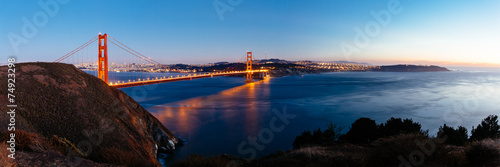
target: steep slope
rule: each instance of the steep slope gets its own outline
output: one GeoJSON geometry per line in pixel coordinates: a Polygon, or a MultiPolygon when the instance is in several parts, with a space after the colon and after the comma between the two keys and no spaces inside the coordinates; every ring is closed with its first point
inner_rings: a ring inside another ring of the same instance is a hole
{"type": "MultiPolygon", "coordinates": [[[[156,159],[157,148],[163,148],[168,151],[174,150],[178,139],[153,116],[130,97],[120,90],[110,87],[101,80],[80,70],[69,64],[53,63],[22,63],[16,65],[16,101],[18,105],[16,115],[16,131],[24,130],[28,133],[33,133],[50,141],[51,145],[61,145],[66,148],[58,150],[54,147],[30,150],[53,149],[59,153],[69,156],[78,156],[98,162],[117,164],[123,159],[135,159],[145,166],[158,166],[159,162],[156,159]],[[129,157],[116,157],[124,154],[129,157]]],[[[2,111],[7,111],[7,84],[7,66],[1,66],[0,73],[2,86],[0,100],[2,111]]],[[[0,124],[6,126],[8,122],[8,114],[0,114],[0,124]]]]}

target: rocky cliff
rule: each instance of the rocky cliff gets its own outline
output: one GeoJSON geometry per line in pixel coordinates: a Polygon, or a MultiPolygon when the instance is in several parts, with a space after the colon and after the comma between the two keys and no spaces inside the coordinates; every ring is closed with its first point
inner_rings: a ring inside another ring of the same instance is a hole
{"type": "MultiPolygon", "coordinates": [[[[22,152],[53,153],[66,158],[66,162],[76,163],[78,167],[78,161],[72,162],[73,157],[79,157],[96,162],[121,165],[160,166],[156,158],[158,148],[168,151],[173,151],[179,140],[153,116],[130,97],[120,90],[109,86],[101,80],[76,68],[72,65],[57,63],[22,63],[16,65],[16,88],[14,93],[16,97],[17,109],[15,118],[16,122],[17,150],[22,152]]],[[[7,84],[7,66],[1,66],[0,73],[2,86],[0,100],[2,111],[7,111],[7,84]]],[[[7,114],[0,114],[0,124],[6,126],[10,118],[7,114]]],[[[9,131],[1,131],[0,136],[3,142],[8,139],[9,131]]],[[[49,158],[41,161],[51,161],[49,158]]],[[[18,164],[23,162],[20,158],[18,164]]]]}

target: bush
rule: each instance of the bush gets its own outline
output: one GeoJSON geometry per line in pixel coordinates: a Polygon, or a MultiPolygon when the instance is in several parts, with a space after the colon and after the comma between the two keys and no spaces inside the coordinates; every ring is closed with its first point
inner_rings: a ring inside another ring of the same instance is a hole
{"type": "Polygon", "coordinates": [[[201,155],[197,154],[192,154],[194,155],[189,155],[186,159],[174,162],[171,166],[174,167],[196,167],[200,166],[207,167],[221,167],[232,166],[237,165],[239,161],[236,161],[235,158],[225,155],[221,155],[210,157],[205,157],[201,155]]]}
{"type": "Polygon", "coordinates": [[[482,141],[475,141],[466,147],[465,152],[465,153],[470,165],[479,166],[494,166],[489,164],[490,163],[494,162],[494,160],[499,158],[500,156],[500,143],[496,143],[492,140],[490,139],[486,139],[482,141]]]}
{"type": "Polygon", "coordinates": [[[102,156],[100,161],[103,162],[119,165],[130,166],[147,166],[152,165],[151,163],[146,160],[141,159],[140,156],[139,156],[134,153],[129,151],[129,152],[113,147],[109,147],[107,148],[103,148],[101,154],[102,156]]]}
{"type": "Polygon", "coordinates": [[[350,130],[344,135],[341,138],[346,140],[351,143],[363,144],[364,143],[369,143],[378,139],[378,128],[374,120],[372,120],[368,118],[360,118],[354,122],[351,126],[350,130]]]}
{"type": "Polygon", "coordinates": [[[295,148],[299,148],[305,146],[311,145],[314,144],[312,135],[310,130],[307,130],[303,132],[298,136],[296,137],[292,145],[295,148]]]}
{"type": "Polygon", "coordinates": [[[401,134],[422,133],[421,130],[421,124],[417,122],[413,122],[413,120],[411,119],[406,119],[402,120],[401,118],[396,118],[392,117],[388,120],[387,120],[385,124],[380,124],[379,127],[379,131],[380,137],[385,137],[397,135],[401,134]]]}
{"type": "Polygon", "coordinates": [[[482,120],[481,124],[478,125],[476,129],[472,128],[471,133],[472,133],[471,138],[473,140],[480,140],[488,138],[494,139],[499,137],[500,131],[500,126],[498,123],[498,116],[494,115],[489,115],[488,117],[482,120]]]}
{"type": "Polygon", "coordinates": [[[320,127],[312,132],[309,130],[303,132],[298,136],[296,137],[292,146],[295,148],[299,148],[304,146],[321,145],[327,145],[332,144],[338,139],[341,134],[342,127],[338,127],[334,124],[329,122],[328,127],[325,131],[321,131],[320,127]]]}
{"type": "Polygon", "coordinates": [[[416,165],[420,164],[420,166],[463,166],[465,163],[462,157],[456,154],[450,154],[450,150],[438,140],[431,138],[424,134],[420,133],[416,133],[412,134],[402,134],[380,139],[373,143],[374,147],[372,152],[369,153],[368,163],[372,166],[405,166],[404,164],[416,165]]]}
{"type": "Polygon", "coordinates": [[[328,127],[323,133],[323,137],[326,138],[326,142],[330,142],[332,141],[339,140],[337,139],[341,136],[341,132],[343,128],[344,127],[337,127],[336,124],[334,124],[330,122],[327,126],[328,127]]]}
{"type": "Polygon", "coordinates": [[[465,145],[466,142],[468,138],[467,128],[460,126],[456,129],[452,128],[454,127],[448,127],[445,123],[443,126],[439,128],[438,137],[439,138],[446,138],[445,143],[448,144],[459,146],[461,146],[465,145]]]}

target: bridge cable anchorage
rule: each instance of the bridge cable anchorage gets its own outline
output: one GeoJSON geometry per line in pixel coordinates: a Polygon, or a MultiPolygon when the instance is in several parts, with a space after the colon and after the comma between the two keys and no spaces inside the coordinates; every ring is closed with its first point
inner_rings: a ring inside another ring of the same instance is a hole
{"type": "Polygon", "coordinates": [[[162,64],[150,58],[145,56],[131,48],[124,44],[114,38],[110,36],[109,36],[111,39],[117,42],[127,48],[141,56],[154,62],[156,62],[152,64],[162,64]]]}
{"type": "Polygon", "coordinates": [[[95,37],[83,44],[78,47],[72,51],[59,58],[54,61],[55,62],[60,62],[76,53],[84,48],[88,46],[97,40],[98,36],[95,36],[95,37]]]}

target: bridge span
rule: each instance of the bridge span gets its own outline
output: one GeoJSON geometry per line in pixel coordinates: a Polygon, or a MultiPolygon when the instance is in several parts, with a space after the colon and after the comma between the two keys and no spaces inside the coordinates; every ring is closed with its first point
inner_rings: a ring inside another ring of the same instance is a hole
{"type": "MultiPolygon", "coordinates": [[[[116,83],[109,82],[109,74],[108,74],[110,66],[108,64],[108,42],[138,58],[137,60],[146,62],[149,64],[161,66],[164,65],[143,55],[119,41],[105,34],[98,33],[100,34],[67,54],[55,60],[54,62],[61,62],[67,60],[73,61],[76,57],[77,62],[84,61],[84,58],[78,53],[91,44],[98,41],[97,51],[98,50],[96,65],[97,67],[97,77],[99,78],[111,86],[117,88],[122,88],[146,85],[170,82],[196,79],[221,76],[242,75],[246,75],[246,81],[244,82],[250,83],[255,76],[253,74],[259,74],[259,78],[264,78],[268,76],[268,70],[253,70],[253,54],[249,51],[246,52],[246,71],[228,71],[230,70],[221,72],[215,72],[200,74],[191,74],[175,77],[165,77],[143,80],[140,79],[126,82],[114,82],[116,83]]],[[[87,65],[93,64],[87,59],[87,65]]]]}
{"type": "Polygon", "coordinates": [[[263,78],[267,77],[267,70],[254,70],[250,71],[242,71],[220,72],[213,73],[197,74],[191,74],[183,76],[175,77],[167,77],[151,79],[141,81],[123,82],[109,83],[110,86],[117,88],[123,88],[130,87],[147,85],[163,83],[179,81],[205,78],[223,76],[245,75],[249,76],[247,75],[253,76],[253,74],[259,74],[259,78],[263,78]]]}

